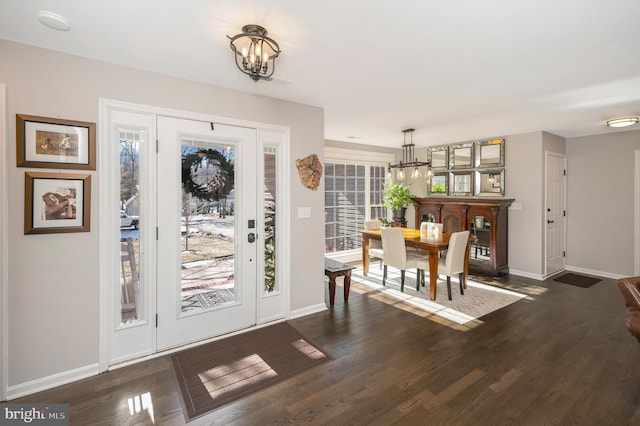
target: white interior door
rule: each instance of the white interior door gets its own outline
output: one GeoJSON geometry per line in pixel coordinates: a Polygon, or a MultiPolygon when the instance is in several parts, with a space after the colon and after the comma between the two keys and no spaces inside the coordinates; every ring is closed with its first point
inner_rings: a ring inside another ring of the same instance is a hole
{"type": "Polygon", "coordinates": [[[549,276],[565,269],[566,264],[565,249],[565,156],[551,153],[546,153],[546,157],[545,161],[546,167],[546,276],[549,276]]]}
{"type": "Polygon", "coordinates": [[[158,139],[157,254],[157,351],[253,326],[256,322],[257,265],[263,263],[257,257],[259,252],[254,238],[257,215],[257,131],[253,129],[166,117],[158,117],[157,130],[158,139]]]}

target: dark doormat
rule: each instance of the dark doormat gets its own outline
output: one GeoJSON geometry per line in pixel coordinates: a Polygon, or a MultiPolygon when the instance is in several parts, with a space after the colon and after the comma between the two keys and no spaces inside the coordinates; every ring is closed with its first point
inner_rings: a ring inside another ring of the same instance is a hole
{"type": "Polygon", "coordinates": [[[288,323],[284,322],[213,342],[174,354],[171,358],[187,421],[194,419],[226,404],[285,380],[331,359],[332,358],[311,343],[288,323]]]}
{"type": "Polygon", "coordinates": [[[565,274],[553,279],[555,281],[564,283],[584,288],[588,288],[601,281],[600,279],[586,276],[580,274],[570,273],[565,274]]]}

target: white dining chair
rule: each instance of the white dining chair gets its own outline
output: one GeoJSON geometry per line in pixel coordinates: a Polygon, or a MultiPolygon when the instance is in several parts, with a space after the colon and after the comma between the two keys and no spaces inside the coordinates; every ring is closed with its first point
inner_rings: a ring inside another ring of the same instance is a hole
{"type": "MultiPolygon", "coordinates": [[[[465,255],[467,244],[469,237],[469,231],[462,231],[451,234],[447,251],[446,258],[439,259],[438,272],[447,276],[447,283],[448,299],[452,301],[451,282],[451,276],[457,274],[459,278],[460,290],[461,294],[464,295],[464,273],[465,255]]],[[[429,263],[428,259],[424,259],[417,262],[417,266],[418,270],[429,270],[429,263]]]]}
{"type": "MultiPolygon", "coordinates": [[[[406,249],[403,230],[399,228],[381,228],[382,239],[382,243],[384,254],[383,285],[386,285],[387,272],[388,266],[401,270],[401,292],[404,292],[405,270],[411,268],[417,268],[417,264],[420,259],[424,259],[424,255],[406,251],[406,249]]],[[[416,290],[419,291],[420,285],[420,271],[418,269],[416,279],[416,290]]]]}
{"type": "MultiPolygon", "coordinates": [[[[369,259],[375,258],[380,260],[380,268],[383,268],[383,263],[384,253],[381,240],[369,239],[369,259]]],[[[381,222],[378,220],[369,220],[364,222],[365,230],[381,230],[381,222]]],[[[368,273],[368,270],[365,272],[368,273]]]]}

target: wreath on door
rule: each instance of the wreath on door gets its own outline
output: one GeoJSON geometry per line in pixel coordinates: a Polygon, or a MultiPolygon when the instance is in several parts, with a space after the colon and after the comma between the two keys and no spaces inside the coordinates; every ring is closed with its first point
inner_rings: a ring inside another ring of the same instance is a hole
{"type": "Polygon", "coordinates": [[[182,155],[182,180],[183,190],[187,193],[199,199],[209,201],[217,201],[226,198],[234,186],[234,165],[220,151],[212,149],[201,149],[196,152],[189,153],[182,155]],[[210,167],[213,165],[216,169],[212,177],[202,173],[203,167],[210,167]]]}

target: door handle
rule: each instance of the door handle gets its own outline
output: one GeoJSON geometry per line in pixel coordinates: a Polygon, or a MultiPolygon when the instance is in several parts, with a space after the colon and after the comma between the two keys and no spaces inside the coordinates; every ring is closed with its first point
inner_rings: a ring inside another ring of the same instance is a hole
{"type": "Polygon", "coordinates": [[[549,224],[554,223],[554,221],[552,220],[547,220],[548,225],[549,224]]]}
{"type": "Polygon", "coordinates": [[[256,236],[254,233],[249,233],[248,236],[248,242],[251,243],[255,242],[256,236]]]}

